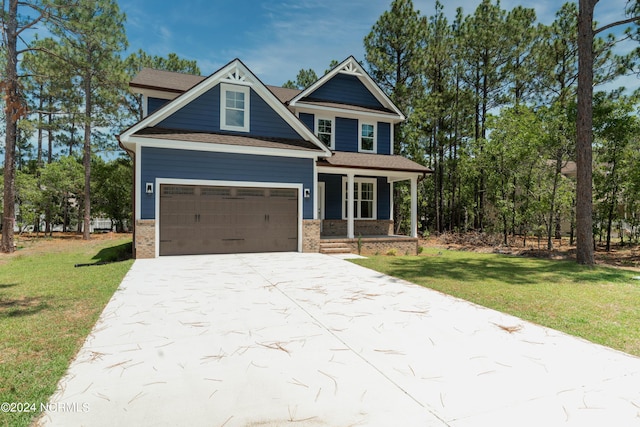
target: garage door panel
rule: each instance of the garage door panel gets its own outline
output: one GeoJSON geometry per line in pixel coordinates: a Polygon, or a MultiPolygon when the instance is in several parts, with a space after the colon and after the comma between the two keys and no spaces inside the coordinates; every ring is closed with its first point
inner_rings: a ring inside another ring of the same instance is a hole
{"type": "Polygon", "coordinates": [[[160,255],[219,253],[238,253],[276,251],[296,251],[298,243],[298,193],[296,189],[167,185],[162,185],[160,209],[160,255]]]}

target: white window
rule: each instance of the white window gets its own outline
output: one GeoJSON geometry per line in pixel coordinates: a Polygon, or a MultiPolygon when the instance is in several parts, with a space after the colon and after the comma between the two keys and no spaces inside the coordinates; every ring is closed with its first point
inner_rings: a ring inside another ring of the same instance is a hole
{"type": "Polygon", "coordinates": [[[334,135],[335,135],[333,123],[333,119],[327,118],[316,118],[316,127],[315,132],[318,137],[328,148],[333,149],[334,147],[334,135]]]}
{"type": "MultiPolygon", "coordinates": [[[[377,215],[376,210],[376,205],[377,183],[375,178],[354,178],[354,219],[376,219],[377,215]]],[[[342,215],[343,219],[347,219],[348,184],[346,177],[343,177],[343,210],[342,215]]]]}
{"type": "Polygon", "coordinates": [[[367,123],[360,123],[359,147],[359,151],[366,152],[376,152],[376,128],[375,124],[367,123]]]}
{"type": "Polygon", "coordinates": [[[249,132],[250,128],[249,124],[250,98],[250,87],[225,84],[221,84],[220,129],[225,130],[244,132],[249,132]]]}

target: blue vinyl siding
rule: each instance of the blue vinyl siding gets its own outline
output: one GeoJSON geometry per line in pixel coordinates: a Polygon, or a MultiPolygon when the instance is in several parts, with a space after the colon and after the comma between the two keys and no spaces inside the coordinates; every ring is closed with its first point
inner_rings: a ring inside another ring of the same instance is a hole
{"type": "Polygon", "coordinates": [[[149,97],[147,99],[147,115],[151,114],[160,108],[168,102],[170,101],[166,99],[157,98],[149,97]]]}
{"type": "Polygon", "coordinates": [[[300,113],[299,116],[300,120],[315,134],[315,118],[314,114],[302,113],[300,113]]]}
{"type": "Polygon", "coordinates": [[[391,123],[379,122],[377,124],[377,154],[384,154],[388,155],[391,154],[391,123]]]}
{"type": "Polygon", "coordinates": [[[390,214],[390,183],[388,183],[386,178],[382,177],[377,177],[377,219],[382,220],[390,219],[391,215],[390,214]]]}
{"type": "MultiPolygon", "coordinates": [[[[338,220],[342,219],[342,183],[343,175],[319,174],[318,181],[325,182],[325,219],[333,219],[338,220]]],[[[377,177],[377,219],[385,220],[390,218],[390,185],[385,177],[377,177]]]]}
{"type": "Polygon", "coordinates": [[[358,120],[336,117],[335,142],[335,151],[358,152],[358,120]]]}
{"type": "MultiPolygon", "coordinates": [[[[159,123],[158,127],[173,129],[182,129],[207,132],[220,132],[220,87],[217,85],[159,123]]],[[[254,91],[251,89],[250,102],[250,131],[248,135],[280,138],[301,139],[300,135],[254,91]]]]}
{"type": "MultiPolygon", "coordinates": [[[[302,183],[303,187],[311,190],[311,197],[303,199],[303,219],[313,219],[313,201],[315,189],[313,187],[313,160],[283,157],[276,157],[229,153],[219,153],[143,147],[141,158],[141,179],[138,184],[144,189],[145,182],[155,182],[155,178],[165,178],[207,180],[243,181],[285,183],[302,183]]],[[[155,195],[142,193],[141,198],[141,219],[153,219],[155,215],[155,195]]]]}
{"type": "Polygon", "coordinates": [[[309,99],[335,102],[379,109],[385,108],[356,76],[341,74],[337,74],[323,85],[310,94],[309,99]]]}
{"type": "Polygon", "coordinates": [[[342,220],[342,175],[319,174],[318,181],[322,181],[325,182],[325,219],[331,219],[342,220]]]}
{"type": "Polygon", "coordinates": [[[220,132],[220,87],[216,86],[192,101],[182,108],[160,122],[157,127],[173,129],[181,129],[199,131],[207,131],[220,132]]]}

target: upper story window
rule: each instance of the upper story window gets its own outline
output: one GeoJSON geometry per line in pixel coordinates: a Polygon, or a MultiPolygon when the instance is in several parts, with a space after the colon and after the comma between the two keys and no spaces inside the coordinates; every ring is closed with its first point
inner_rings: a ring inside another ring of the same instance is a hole
{"type": "Polygon", "coordinates": [[[250,128],[249,123],[250,116],[249,112],[250,88],[248,87],[225,84],[221,84],[221,109],[220,126],[221,130],[227,130],[243,132],[249,132],[250,128]]]}
{"type": "Polygon", "coordinates": [[[322,118],[318,118],[316,121],[316,134],[321,142],[322,142],[329,148],[334,149],[334,128],[332,119],[322,118]]]}
{"type": "Polygon", "coordinates": [[[376,144],[375,125],[370,123],[360,123],[359,151],[368,152],[376,152],[376,144]]]}

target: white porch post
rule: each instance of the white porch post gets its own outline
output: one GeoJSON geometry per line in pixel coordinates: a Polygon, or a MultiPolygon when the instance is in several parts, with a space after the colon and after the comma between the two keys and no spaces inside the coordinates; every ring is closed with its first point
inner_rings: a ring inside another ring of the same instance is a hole
{"type": "Polygon", "coordinates": [[[412,177],[411,180],[411,237],[418,237],[417,226],[417,177],[412,177]]]}
{"type": "Polygon", "coordinates": [[[352,239],[355,237],[354,234],[354,174],[350,173],[347,176],[347,238],[352,239]]]}
{"type": "MultiPolygon", "coordinates": [[[[394,220],[394,183],[392,180],[390,183],[390,198],[389,202],[390,208],[389,217],[388,219],[392,221],[394,220]]],[[[395,223],[394,225],[394,231],[395,229],[395,223]]]]}

